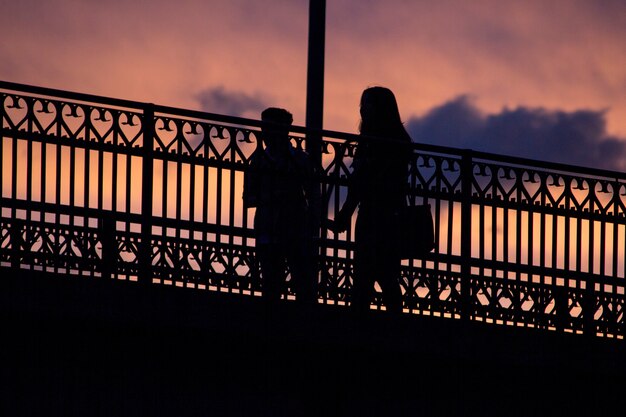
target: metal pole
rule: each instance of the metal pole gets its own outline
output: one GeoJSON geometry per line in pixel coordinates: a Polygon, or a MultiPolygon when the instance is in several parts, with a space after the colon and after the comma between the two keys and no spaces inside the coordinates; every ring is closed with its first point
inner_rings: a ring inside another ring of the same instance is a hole
{"type": "MultiPolygon", "coordinates": [[[[311,216],[309,225],[311,229],[313,241],[312,255],[316,258],[315,265],[319,260],[319,237],[322,214],[320,185],[317,181],[322,170],[322,138],[321,131],[323,127],[324,81],[325,23],[325,16],[326,0],[309,0],[309,28],[308,51],[307,82],[306,125],[307,129],[306,142],[306,149],[315,168],[316,174],[313,180],[317,183],[311,187],[315,195],[311,195],[310,208],[311,216]]],[[[319,267],[310,272],[316,276],[310,279],[317,285],[319,278],[319,267]]],[[[313,292],[317,294],[317,288],[313,292]]]]}
{"type": "MultiPolygon", "coordinates": [[[[323,126],[324,82],[325,31],[325,18],[326,0],[310,0],[309,5],[309,28],[308,51],[307,84],[306,127],[313,130],[321,130],[323,126]]],[[[318,135],[310,135],[307,142],[307,150],[316,163],[321,163],[321,137],[318,135]]]]}

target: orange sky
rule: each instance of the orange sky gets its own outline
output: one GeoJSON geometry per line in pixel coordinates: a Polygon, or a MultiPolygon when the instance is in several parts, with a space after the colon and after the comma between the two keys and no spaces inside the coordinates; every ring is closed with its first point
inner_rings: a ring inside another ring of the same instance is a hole
{"type": "MultiPolygon", "coordinates": [[[[609,168],[626,170],[626,2],[622,0],[529,0],[522,2],[499,0],[442,0],[427,2],[392,0],[327,0],[325,128],[355,133],[358,125],[358,103],[361,90],[370,85],[386,85],[396,93],[403,118],[415,140],[462,146],[485,146],[485,150],[520,155],[525,147],[537,160],[569,153],[570,161],[597,166],[614,154],[609,168]],[[466,139],[435,133],[456,122],[462,129],[444,129],[462,137],[464,125],[475,127],[466,139]],[[493,120],[518,128],[522,134],[494,128],[493,120]],[[547,155],[538,142],[546,137],[554,140],[547,155]],[[590,147],[602,142],[609,145],[597,150],[590,147]],[[517,113],[507,113],[507,109],[525,109],[517,113]],[[545,134],[557,130],[561,136],[545,134]],[[454,117],[444,117],[451,109],[454,117]]],[[[283,106],[293,112],[296,125],[305,124],[307,23],[308,0],[141,0],[0,0],[0,80],[17,82],[206,111],[257,118],[264,106],[283,106]]],[[[546,236],[564,247],[549,262],[558,263],[571,245],[549,231],[546,236]]],[[[498,243],[505,241],[499,225],[477,225],[489,233],[495,226],[498,243]]],[[[597,273],[601,262],[590,264],[582,254],[583,269],[597,273]]],[[[503,257],[504,243],[492,254],[488,240],[485,256],[503,257]]],[[[623,272],[623,246],[619,246],[618,269],[623,272]]],[[[11,189],[6,174],[2,186],[4,196],[11,189]]],[[[243,213],[242,201],[235,197],[236,213],[243,213]]],[[[441,250],[449,242],[441,229],[441,250]]],[[[626,230],[620,227],[617,237],[621,243],[626,230]]],[[[238,176],[235,187],[239,196],[242,177],[238,176]]],[[[61,199],[65,204],[69,193],[63,188],[61,199]]],[[[452,252],[458,251],[458,242],[451,242],[452,252]]],[[[583,243],[590,241],[581,228],[583,243]]],[[[156,192],[155,199],[170,201],[156,192]]],[[[613,259],[610,249],[605,258],[613,259]]]]}
{"type": "MultiPolygon", "coordinates": [[[[354,132],[358,125],[358,101],[361,90],[370,85],[386,85],[396,92],[403,117],[407,121],[463,94],[468,94],[479,109],[487,114],[519,106],[567,111],[579,109],[606,110],[607,134],[626,139],[626,4],[622,0],[514,1],[495,0],[418,2],[397,0],[327,0],[325,128],[354,132]]],[[[0,79],[215,112],[257,117],[260,109],[267,105],[278,105],[292,110],[296,124],[304,124],[305,104],[308,0],[181,0],[177,1],[77,0],[0,0],[0,79]]]]}

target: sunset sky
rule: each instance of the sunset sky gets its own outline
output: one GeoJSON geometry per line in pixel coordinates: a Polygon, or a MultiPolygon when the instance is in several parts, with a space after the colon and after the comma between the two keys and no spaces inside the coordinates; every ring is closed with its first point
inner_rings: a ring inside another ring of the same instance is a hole
{"type": "MultiPolygon", "coordinates": [[[[386,85],[396,93],[403,119],[414,140],[626,171],[626,2],[622,0],[557,0],[553,1],[453,0],[425,1],[381,0],[327,0],[325,122],[326,129],[355,132],[358,125],[358,102],[361,91],[371,85],[386,85]]],[[[0,76],[3,80],[253,118],[267,105],[284,107],[294,112],[294,124],[303,125],[305,120],[308,0],[141,0],[0,0],[0,76]]]]}

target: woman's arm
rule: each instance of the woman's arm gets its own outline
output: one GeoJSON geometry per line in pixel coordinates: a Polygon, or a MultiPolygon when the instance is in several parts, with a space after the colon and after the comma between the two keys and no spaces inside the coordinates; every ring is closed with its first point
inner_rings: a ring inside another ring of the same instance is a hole
{"type": "Polygon", "coordinates": [[[363,149],[362,144],[356,151],[353,165],[354,169],[349,178],[348,187],[348,193],[345,202],[335,217],[334,221],[329,222],[328,228],[334,232],[339,233],[347,230],[350,226],[352,216],[359,204],[361,200],[362,189],[365,182],[365,175],[367,170],[366,161],[363,155],[363,149]]]}

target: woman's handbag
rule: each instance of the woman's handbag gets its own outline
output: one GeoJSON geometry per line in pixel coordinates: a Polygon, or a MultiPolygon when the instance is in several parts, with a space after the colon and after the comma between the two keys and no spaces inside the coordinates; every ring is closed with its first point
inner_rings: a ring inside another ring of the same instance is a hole
{"type": "Polygon", "coordinates": [[[398,249],[401,255],[401,259],[419,258],[432,251],[435,246],[433,218],[430,204],[424,205],[408,205],[401,210],[399,217],[399,232],[398,249]]]}

